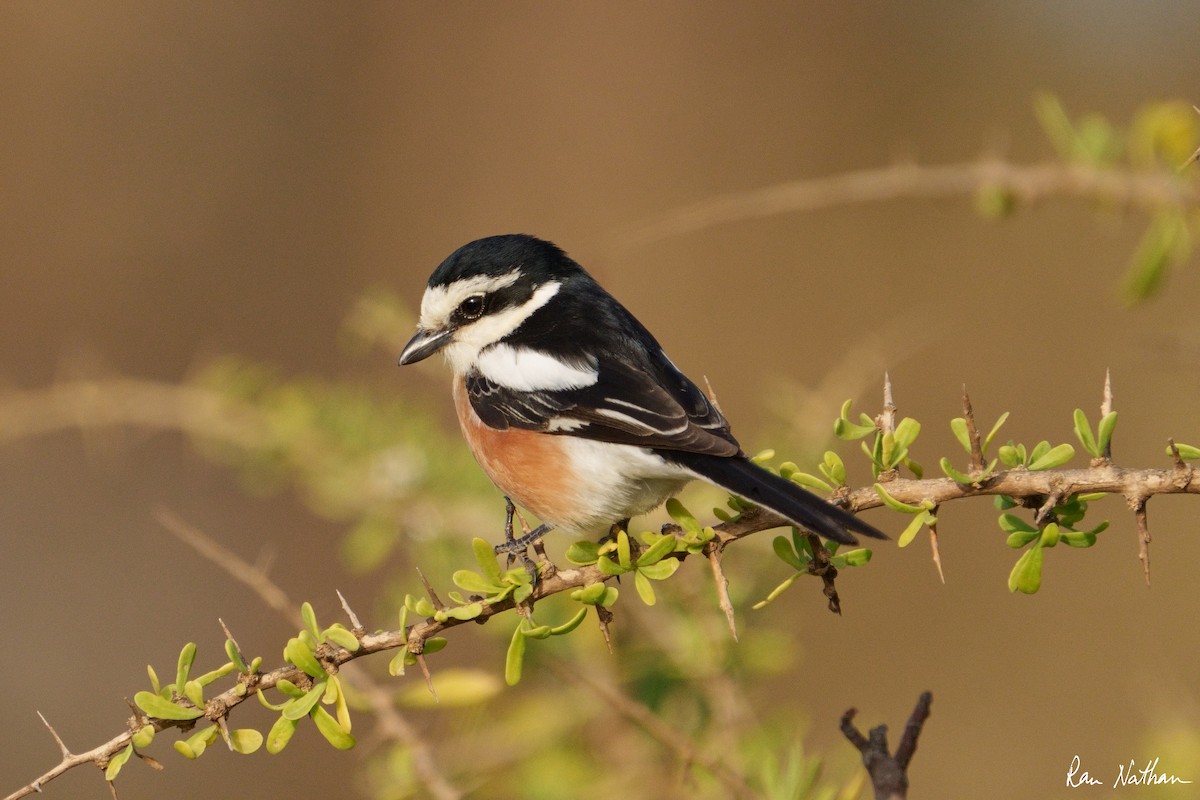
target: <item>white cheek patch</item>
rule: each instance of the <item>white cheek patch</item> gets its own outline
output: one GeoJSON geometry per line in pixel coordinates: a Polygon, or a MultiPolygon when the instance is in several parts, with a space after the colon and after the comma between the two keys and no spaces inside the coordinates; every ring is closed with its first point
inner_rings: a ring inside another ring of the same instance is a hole
{"type": "Polygon", "coordinates": [[[475,364],[482,375],[498,385],[517,391],[562,390],[582,388],[596,384],[598,378],[597,365],[583,363],[571,364],[544,353],[526,348],[499,344],[481,351],[475,364]]]}

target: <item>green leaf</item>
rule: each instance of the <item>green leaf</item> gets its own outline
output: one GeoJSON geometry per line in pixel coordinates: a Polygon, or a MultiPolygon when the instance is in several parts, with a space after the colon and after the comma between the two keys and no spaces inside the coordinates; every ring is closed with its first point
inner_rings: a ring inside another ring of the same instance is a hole
{"type": "Polygon", "coordinates": [[[189,680],[184,684],[182,694],[197,707],[203,708],[205,704],[203,693],[203,688],[197,681],[189,680]]]}
{"type": "Polygon", "coordinates": [[[234,664],[238,671],[244,674],[248,674],[248,667],[241,654],[239,649],[234,641],[230,639],[226,639],[225,644],[225,651],[230,661],[234,664]]]}
{"type": "MultiPolygon", "coordinates": [[[[1176,444],[1176,448],[1179,453],[1181,458],[1185,460],[1195,460],[1200,459],[1200,448],[1186,444],[1176,444]]],[[[1171,450],[1169,445],[1166,450],[1167,455],[1171,455],[1171,450]]]]}
{"type": "Polygon", "coordinates": [[[521,677],[527,637],[522,634],[522,622],[515,628],[506,654],[505,673],[505,681],[510,686],[516,686],[521,677]]]}
{"type": "Polygon", "coordinates": [[[1017,549],[1024,547],[1030,542],[1040,537],[1040,531],[1034,530],[1029,531],[1016,531],[1010,534],[1006,540],[1007,545],[1012,548],[1017,549]]]}
{"type": "Polygon", "coordinates": [[[835,485],[840,486],[845,484],[847,477],[847,471],[843,460],[835,451],[828,450],[824,452],[822,464],[823,468],[823,472],[835,485]]]}
{"type": "Polygon", "coordinates": [[[202,687],[205,687],[233,672],[237,669],[234,663],[230,661],[218,668],[202,675],[195,679],[195,683],[202,687]]]}
{"type": "Polygon", "coordinates": [[[1002,530],[1009,532],[1040,533],[1037,528],[1019,517],[1015,515],[1006,513],[999,516],[999,525],[1002,530]]]}
{"type": "Polygon", "coordinates": [[[1132,304],[1147,299],[1160,289],[1168,269],[1186,258],[1191,249],[1191,244],[1186,215],[1176,210],[1166,210],[1158,213],[1151,221],[1135,253],[1122,285],[1122,293],[1126,302],[1132,304]]]}
{"type": "Polygon", "coordinates": [[[282,678],[277,681],[275,688],[290,698],[299,698],[304,696],[305,691],[295,684],[288,680],[282,678]]]}
{"type": "Polygon", "coordinates": [[[999,418],[985,438],[983,440],[981,444],[982,450],[986,453],[994,437],[1009,417],[1009,412],[1004,412],[999,418]]]}
{"type": "Polygon", "coordinates": [[[161,690],[160,682],[155,671],[151,665],[147,665],[147,672],[154,693],[159,694],[161,690]]]}
{"type": "Polygon", "coordinates": [[[266,742],[266,751],[271,754],[277,754],[285,748],[294,734],[298,726],[297,721],[280,716],[273,725],[267,735],[266,742]]]}
{"type": "Polygon", "coordinates": [[[522,635],[528,638],[537,639],[547,639],[551,634],[551,627],[548,625],[531,625],[526,619],[519,628],[522,635]]]}
{"type": "Polygon", "coordinates": [[[572,563],[579,565],[587,565],[595,563],[599,557],[599,551],[600,547],[599,543],[591,541],[578,541],[571,544],[568,548],[566,554],[566,558],[572,563]]]}
{"type": "Polygon", "coordinates": [[[1048,523],[1041,533],[1039,545],[1043,548],[1048,548],[1053,547],[1058,543],[1060,527],[1055,523],[1048,523]]]}
{"type": "Polygon", "coordinates": [[[134,701],[137,706],[150,717],[167,720],[189,720],[196,719],[204,715],[204,709],[186,707],[170,701],[157,694],[145,691],[134,694],[134,701]]]}
{"type": "Polygon", "coordinates": [[[1068,545],[1072,547],[1081,548],[1085,548],[1093,546],[1097,540],[1096,532],[1092,531],[1073,531],[1061,533],[1060,539],[1068,545]]]}
{"type": "Polygon", "coordinates": [[[623,568],[611,559],[606,556],[601,556],[596,563],[601,573],[608,576],[615,576],[624,574],[630,570],[623,568]]]}
{"type": "Polygon", "coordinates": [[[653,587],[648,578],[644,575],[642,571],[637,571],[634,578],[635,587],[642,601],[648,606],[653,606],[656,602],[656,597],[653,587]]]}
{"type": "Polygon", "coordinates": [[[835,421],[834,433],[838,438],[850,441],[863,438],[876,432],[876,427],[863,415],[868,422],[864,424],[857,424],[850,421],[848,415],[854,400],[850,399],[843,404],[839,419],[835,421]]]}
{"type": "Polygon", "coordinates": [[[301,606],[300,612],[302,621],[306,630],[311,634],[314,639],[318,643],[322,641],[320,632],[312,605],[308,602],[304,601],[301,606]]]}
{"type": "Polygon", "coordinates": [[[1093,457],[1098,457],[1102,454],[1098,447],[1085,413],[1077,407],[1074,411],[1074,431],[1085,451],[1093,457]]]}
{"type": "Polygon", "coordinates": [[[920,433],[921,427],[920,423],[914,419],[905,417],[896,426],[894,435],[897,446],[907,451],[915,441],[920,433]]]}
{"type": "Polygon", "coordinates": [[[111,757],[105,770],[105,780],[111,783],[116,779],[121,769],[133,754],[134,749],[132,743],[124,749],[111,757]]]}
{"type": "Polygon", "coordinates": [[[1040,546],[1035,545],[1024,552],[1014,566],[1010,574],[1008,584],[1010,592],[1019,591],[1026,594],[1036,593],[1040,587],[1044,552],[1040,546]]]}
{"type": "Polygon", "coordinates": [[[481,538],[475,537],[472,542],[473,553],[482,571],[484,577],[493,584],[499,584],[502,579],[502,572],[494,551],[494,547],[481,538]]]}
{"type": "Polygon", "coordinates": [[[827,493],[832,493],[834,487],[819,478],[808,473],[800,472],[790,474],[789,478],[792,482],[810,489],[827,493]]]}
{"type": "Polygon", "coordinates": [[[806,567],[804,562],[798,555],[792,545],[790,540],[782,535],[779,535],[774,538],[772,543],[775,554],[783,561],[798,571],[804,571],[806,567]]]}
{"type": "Polygon", "coordinates": [[[904,530],[898,537],[897,544],[900,547],[905,547],[911,543],[921,528],[926,522],[928,511],[914,516],[904,530]]]}
{"type": "Polygon", "coordinates": [[[617,556],[618,556],[617,563],[624,569],[629,571],[632,567],[632,561],[630,541],[626,531],[619,531],[617,537],[616,542],[617,556]]]}
{"type": "Polygon", "coordinates": [[[429,618],[433,616],[436,610],[430,601],[424,597],[416,597],[412,595],[405,595],[405,602],[406,608],[421,616],[429,618]]]}
{"type": "Polygon", "coordinates": [[[292,637],[288,642],[284,651],[284,658],[315,679],[322,679],[328,675],[307,643],[298,637],[292,637]]]}
{"type": "Polygon", "coordinates": [[[772,590],[764,600],[751,606],[755,610],[761,609],[772,602],[785,591],[799,578],[802,573],[797,572],[790,576],[772,590]]]}
{"type": "Polygon", "coordinates": [[[131,743],[135,748],[142,749],[148,747],[152,743],[156,733],[154,726],[150,724],[145,724],[134,733],[131,738],[131,743]]]}
{"type": "Polygon", "coordinates": [[[551,634],[556,636],[570,633],[578,627],[586,616],[587,611],[586,608],[580,608],[576,614],[568,621],[560,625],[551,628],[551,634]]]}
{"type": "Polygon", "coordinates": [[[644,575],[647,578],[653,580],[665,580],[675,573],[679,567],[681,562],[675,558],[668,558],[657,562],[637,569],[638,574],[644,575]]]}
{"type": "Polygon", "coordinates": [[[350,652],[356,652],[360,646],[360,642],[353,632],[338,624],[335,624],[323,632],[324,637],[334,644],[350,652]]]}
{"type": "Polygon", "coordinates": [[[1017,447],[1007,443],[999,448],[998,455],[1002,463],[1006,466],[1011,468],[1019,466],[1023,464],[1024,460],[1022,452],[1017,447]]]}
{"type": "Polygon", "coordinates": [[[1117,411],[1111,411],[1102,418],[1098,424],[1097,443],[1101,455],[1108,452],[1116,425],[1118,416],[1117,411]]]}
{"type": "Polygon", "coordinates": [[[461,569],[452,573],[452,581],[458,586],[468,592],[485,595],[490,595],[503,589],[499,582],[494,582],[473,571],[461,569]]]}
{"type": "Polygon", "coordinates": [[[321,706],[317,705],[311,710],[309,715],[315,723],[318,730],[327,741],[338,750],[345,750],[353,748],[356,743],[355,738],[341,727],[336,719],[332,716],[321,706]]]}
{"type": "Polygon", "coordinates": [[[282,712],[284,717],[294,720],[299,720],[306,716],[313,707],[318,704],[326,688],[326,681],[320,681],[308,690],[302,697],[290,701],[284,708],[282,712]]]}
{"type": "Polygon", "coordinates": [[[905,503],[894,498],[884,489],[883,485],[879,483],[875,483],[873,487],[884,503],[889,508],[902,513],[913,514],[917,514],[925,509],[921,506],[916,506],[905,503]]]}
{"type": "Polygon", "coordinates": [[[447,617],[465,621],[479,617],[483,610],[483,604],[478,602],[452,607],[445,609],[447,617]]]}
{"type": "Polygon", "coordinates": [[[237,729],[230,732],[230,741],[231,749],[242,754],[250,754],[257,751],[262,746],[264,739],[263,735],[259,731],[252,729],[237,729]]]}
{"type": "Polygon", "coordinates": [[[188,642],[182,649],[177,664],[177,674],[175,684],[177,691],[182,691],[182,687],[186,684],[192,666],[196,657],[197,647],[195,643],[188,642]]]}
{"type": "Polygon", "coordinates": [[[580,589],[574,590],[571,594],[571,598],[578,602],[590,605],[596,605],[600,603],[604,596],[606,587],[604,583],[596,582],[587,585],[580,589]]]}
{"type": "MultiPolygon", "coordinates": [[[[672,534],[663,536],[640,555],[635,564],[640,568],[658,563],[666,556],[674,552],[676,543],[676,539],[672,534]]],[[[696,533],[701,532],[697,529],[696,533]]]]}
{"type": "Polygon", "coordinates": [[[203,745],[198,751],[192,748],[189,743],[183,740],[176,740],[173,744],[174,749],[183,756],[191,760],[198,758],[203,753],[203,745]]]}
{"type": "Polygon", "coordinates": [[[686,531],[695,533],[699,533],[702,529],[702,527],[693,515],[675,498],[671,498],[667,500],[665,507],[668,513],[675,522],[686,531]]]}
{"type": "Polygon", "coordinates": [[[870,560],[873,554],[871,550],[866,548],[858,548],[835,556],[832,560],[841,562],[837,568],[848,567],[854,567],[866,565],[870,560]]]}
{"type": "Polygon", "coordinates": [[[950,421],[950,426],[955,437],[968,455],[972,452],[968,426],[965,418],[955,418],[950,421]]]}
{"type": "Polygon", "coordinates": [[[1046,451],[1039,456],[1031,460],[1028,469],[1034,471],[1053,469],[1063,465],[1070,461],[1074,456],[1074,449],[1071,445],[1064,443],[1046,451]]]}
{"type": "Polygon", "coordinates": [[[977,479],[971,477],[971,476],[956,469],[947,457],[941,457],[939,464],[944,474],[957,483],[962,485],[969,486],[976,482],[977,479]]]}

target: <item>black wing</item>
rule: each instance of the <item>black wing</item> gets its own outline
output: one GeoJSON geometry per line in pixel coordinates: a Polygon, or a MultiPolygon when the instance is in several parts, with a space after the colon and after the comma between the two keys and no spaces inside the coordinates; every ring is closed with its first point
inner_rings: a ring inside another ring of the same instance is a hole
{"type": "Polygon", "coordinates": [[[475,372],[466,377],[467,394],[474,409],[484,424],[497,429],[512,427],[555,434],[568,434],[589,439],[659,449],[732,456],[741,453],[725,419],[692,382],[676,370],[660,352],[661,363],[648,371],[614,359],[599,361],[598,378],[595,384],[578,389],[529,391],[508,389],[475,372]]]}

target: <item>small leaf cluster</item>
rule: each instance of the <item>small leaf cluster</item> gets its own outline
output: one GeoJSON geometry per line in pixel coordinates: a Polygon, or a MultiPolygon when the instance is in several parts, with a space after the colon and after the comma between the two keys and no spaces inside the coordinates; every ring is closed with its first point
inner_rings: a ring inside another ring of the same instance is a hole
{"type": "MultiPolygon", "coordinates": [[[[232,640],[227,640],[226,651],[231,659],[216,669],[192,678],[191,673],[197,654],[197,645],[188,642],[180,651],[174,683],[162,684],[152,666],[146,667],[152,690],[136,692],[133,703],[145,716],[138,730],[133,732],[130,745],[110,759],[105,771],[105,779],[112,783],[130,757],[151,744],[159,727],[152,720],[189,725],[206,715],[205,691],[208,686],[231,673],[238,672],[247,677],[256,674],[262,662],[261,657],[246,663],[232,640]]],[[[176,741],[173,746],[180,754],[191,759],[198,758],[222,733],[214,723],[196,731],[186,739],[176,741]]],[[[229,730],[227,741],[230,750],[245,754],[254,753],[264,742],[261,733],[252,729],[229,730]]],[[[245,695],[245,683],[239,682],[234,689],[237,694],[245,695]]]]}
{"type": "MultiPolygon", "coordinates": [[[[1008,587],[1011,592],[1035,593],[1040,589],[1045,550],[1054,547],[1061,542],[1076,548],[1088,548],[1096,543],[1097,535],[1109,526],[1109,521],[1104,521],[1090,529],[1080,530],[1075,527],[1084,517],[1089,503],[1104,497],[1104,493],[1071,494],[1063,503],[1055,506],[1048,518],[1053,519],[1037,527],[1010,513],[1001,513],[999,520],[1000,529],[1008,533],[1007,544],[1014,549],[1027,547],[1010,572],[1008,587]]],[[[1000,494],[996,499],[996,506],[1001,509],[1013,508],[1016,504],[1011,498],[1000,494]]]]}
{"type": "Polygon", "coordinates": [[[842,406],[839,418],[835,421],[834,432],[837,437],[847,441],[859,440],[874,435],[873,444],[869,447],[864,440],[860,446],[871,461],[874,478],[879,478],[882,474],[893,472],[903,465],[918,479],[924,475],[922,466],[908,457],[909,449],[918,437],[922,426],[915,419],[907,417],[901,420],[893,430],[883,430],[866,414],[860,413],[858,423],[849,419],[852,400],[847,400],[842,406]]]}
{"type": "Polygon", "coordinates": [[[620,529],[615,536],[601,543],[582,541],[572,543],[567,553],[567,559],[579,565],[596,564],[606,577],[615,577],[634,572],[634,584],[639,596],[646,605],[655,605],[656,597],[651,581],[665,580],[675,573],[681,563],[679,559],[673,556],[680,544],[680,540],[671,534],[642,533],[645,548],[637,547],[626,531],[620,529]]]}
{"type": "Polygon", "coordinates": [[[900,501],[887,492],[883,484],[875,483],[872,487],[887,507],[894,511],[904,514],[912,515],[912,519],[897,539],[897,545],[902,548],[910,544],[923,526],[936,531],[937,517],[934,512],[936,508],[935,504],[928,499],[922,500],[918,506],[900,501]]]}
{"type": "MultiPolygon", "coordinates": [[[[999,460],[994,457],[982,471],[971,470],[968,474],[955,469],[949,458],[943,456],[939,463],[943,473],[957,483],[965,485],[976,485],[990,477],[999,460]]],[[[965,417],[958,417],[951,420],[950,425],[953,434],[968,456],[973,456],[973,445],[968,422],[965,417]]],[[[979,443],[981,458],[986,459],[992,441],[1009,416],[1009,412],[1003,412],[987,435],[981,438],[979,443]]]]}
{"type": "MultiPolygon", "coordinates": [[[[1192,108],[1181,102],[1151,103],[1138,111],[1128,131],[1120,131],[1101,115],[1091,113],[1072,120],[1057,97],[1043,93],[1037,98],[1035,107],[1041,126],[1058,153],[1064,160],[1101,170],[1113,170],[1124,155],[1131,167],[1140,171],[1159,171],[1179,181],[1176,171],[1195,149],[1200,129],[1200,121],[1192,108]]],[[[1127,302],[1135,303],[1149,298],[1160,289],[1169,270],[1187,260],[1194,250],[1194,231],[1200,228],[1200,218],[1181,202],[1163,205],[1155,211],[1133,256],[1120,291],[1127,302]]],[[[1010,194],[1008,206],[992,201],[980,205],[986,210],[1009,213],[1013,205],[1010,194]]]]}
{"type": "MultiPolygon", "coordinates": [[[[754,609],[760,609],[771,603],[792,585],[800,576],[811,574],[810,567],[815,558],[810,538],[793,526],[790,539],[780,534],[773,539],[773,549],[778,558],[793,568],[794,572],[772,590],[765,599],[754,605],[754,609]]],[[[829,562],[835,569],[862,566],[869,562],[872,556],[872,551],[865,548],[859,548],[838,554],[839,544],[835,542],[825,542],[823,546],[830,556],[829,562]]]]}
{"type": "Polygon", "coordinates": [[[349,749],[357,743],[351,733],[351,720],[343,686],[339,677],[326,669],[316,654],[319,647],[328,643],[355,653],[360,646],[356,635],[338,622],[322,630],[318,625],[311,605],[305,601],[300,610],[305,627],[286,644],[283,653],[285,660],[295,665],[308,677],[307,686],[298,685],[287,680],[280,680],[274,687],[289,698],[281,704],[270,704],[259,690],[258,697],[263,706],[281,713],[266,737],[267,751],[273,754],[281,751],[287,746],[303,718],[308,716],[325,739],[337,749],[349,749]],[[331,705],[336,713],[330,714],[322,705],[331,705]]]}

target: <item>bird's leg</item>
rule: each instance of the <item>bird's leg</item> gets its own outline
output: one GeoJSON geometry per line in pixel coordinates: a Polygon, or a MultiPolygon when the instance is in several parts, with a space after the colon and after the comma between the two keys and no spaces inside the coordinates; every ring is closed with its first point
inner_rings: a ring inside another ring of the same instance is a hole
{"type": "Polygon", "coordinates": [[[611,525],[609,530],[605,535],[601,537],[598,543],[601,544],[611,541],[615,542],[620,532],[624,531],[628,533],[628,529],[630,518],[626,518],[616,522],[611,525]]]}
{"type": "Polygon", "coordinates": [[[502,553],[507,554],[507,565],[509,569],[519,557],[524,564],[532,579],[536,582],[537,574],[536,565],[527,552],[528,547],[541,539],[553,527],[546,524],[539,525],[536,529],[531,530],[511,499],[506,497],[506,508],[505,541],[494,546],[494,553],[498,555],[502,553]],[[519,520],[524,534],[518,538],[514,537],[513,526],[514,513],[519,520]]]}

